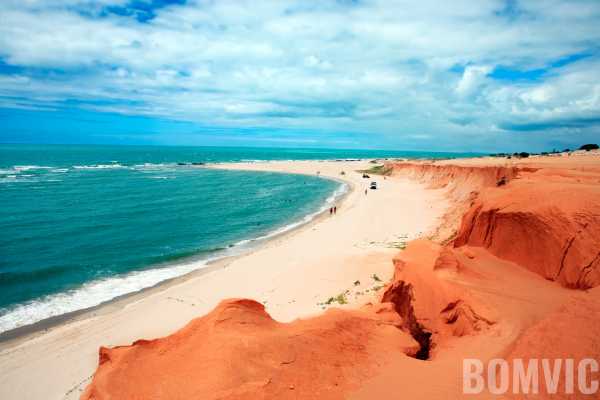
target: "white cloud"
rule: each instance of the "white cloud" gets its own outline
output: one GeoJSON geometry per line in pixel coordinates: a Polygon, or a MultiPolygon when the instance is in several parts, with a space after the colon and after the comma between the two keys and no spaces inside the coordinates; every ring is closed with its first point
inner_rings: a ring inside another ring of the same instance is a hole
{"type": "Polygon", "coordinates": [[[486,77],[493,69],[489,66],[467,66],[464,71],[462,77],[458,83],[456,89],[457,94],[461,96],[468,96],[474,93],[484,82],[486,77]]]}
{"type": "Polygon", "coordinates": [[[583,61],[577,64],[566,67],[557,75],[549,78],[541,83],[533,85],[517,85],[509,87],[496,89],[488,94],[494,110],[504,115],[503,121],[512,121],[523,124],[530,123],[534,124],[543,123],[598,119],[600,115],[600,82],[597,77],[600,70],[600,61],[583,61]]]}
{"type": "Polygon", "coordinates": [[[596,1],[554,2],[518,1],[518,15],[503,16],[504,1],[458,1],[443,5],[434,0],[410,1],[372,1],[353,4],[344,2],[242,1],[194,2],[155,10],[156,17],[145,24],[126,16],[102,13],[103,5],[127,5],[126,0],[89,1],[85,0],[27,1],[6,0],[0,11],[0,56],[5,63],[25,69],[0,75],[0,95],[5,106],[13,98],[24,98],[37,106],[58,107],[65,98],[93,103],[95,109],[154,115],[218,124],[329,129],[359,132],[377,132],[402,144],[404,138],[438,138],[431,144],[449,144],[456,137],[482,136],[511,119],[521,123],[600,116],[597,51],[593,44],[600,42],[600,4],[596,1]],[[488,76],[498,65],[516,69],[543,68],[565,56],[582,52],[593,53],[590,58],[556,69],[538,81],[499,81],[488,76]],[[453,71],[456,65],[465,66],[462,75],[453,71]],[[96,100],[107,101],[103,107],[96,100]]]}

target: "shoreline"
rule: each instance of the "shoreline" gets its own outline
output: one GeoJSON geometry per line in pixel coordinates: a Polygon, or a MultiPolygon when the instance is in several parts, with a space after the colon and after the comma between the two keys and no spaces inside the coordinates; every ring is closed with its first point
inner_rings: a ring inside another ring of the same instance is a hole
{"type": "Polygon", "coordinates": [[[373,176],[368,181],[355,171],[371,168],[370,162],[296,161],[284,162],[220,164],[210,167],[313,175],[319,170],[322,178],[340,180],[349,185],[346,194],[337,204],[338,214],[330,217],[326,209],[307,223],[269,239],[247,254],[218,261],[208,269],[203,268],[75,315],[53,322],[52,327],[38,326],[0,343],[0,397],[9,399],[26,397],[30,399],[76,399],[88,384],[98,364],[98,348],[127,345],[139,339],[152,339],[167,336],[207,313],[223,300],[230,298],[251,298],[263,304],[276,321],[287,322],[321,314],[328,308],[355,309],[378,300],[380,285],[393,277],[392,259],[403,242],[422,237],[436,228],[448,205],[442,190],[428,189],[425,185],[404,178],[373,176]],[[363,194],[371,180],[377,180],[379,189],[363,194]],[[334,298],[345,298],[338,304],[334,298]],[[57,372],[48,375],[49,369],[57,372]]]}
{"type": "MultiPolygon", "coordinates": [[[[62,325],[91,318],[117,308],[123,308],[128,304],[153,293],[159,292],[172,286],[180,284],[190,279],[224,268],[236,259],[250,254],[270,245],[271,241],[282,240],[300,230],[309,228],[327,216],[327,199],[317,211],[306,214],[296,222],[291,222],[261,236],[241,240],[230,248],[238,247],[240,243],[256,243],[236,254],[218,256],[214,259],[209,258],[205,259],[192,257],[186,259],[178,263],[168,263],[158,268],[148,268],[148,270],[171,267],[196,262],[205,262],[204,266],[195,269],[184,274],[163,280],[153,285],[131,292],[119,295],[96,305],[45,318],[30,324],[23,325],[0,333],[0,352],[4,346],[12,346],[34,338],[62,325]],[[310,217],[307,221],[303,220],[310,217]]],[[[354,186],[351,181],[337,178],[319,176],[320,179],[336,181],[340,184],[332,193],[333,198],[332,203],[343,204],[345,199],[354,191],[354,186]],[[346,190],[336,195],[341,186],[345,184],[346,190]]],[[[203,168],[221,169],[220,165],[239,164],[237,162],[206,164],[203,168]]],[[[312,176],[308,174],[294,173],[292,174],[312,176]]],[[[271,171],[275,173],[287,173],[285,172],[271,171]]],[[[264,161],[268,163],[272,161],[264,161]]]]}

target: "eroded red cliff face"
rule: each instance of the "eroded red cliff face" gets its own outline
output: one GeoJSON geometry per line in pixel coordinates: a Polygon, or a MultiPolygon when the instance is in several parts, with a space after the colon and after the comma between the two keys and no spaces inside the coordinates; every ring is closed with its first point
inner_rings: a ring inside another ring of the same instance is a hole
{"type": "MultiPolygon", "coordinates": [[[[417,163],[406,162],[402,163],[393,163],[393,169],[394,173],[400,173],[423,182],[429,183],[430,187],[435,188],[440,188],[449,186],[452,191],[458,193],[466,193],[486,187],[496,186],[502,179],[505,183],[517,177],[521,169],[513,166],[469,166],[426,163],[417,163]]],[[[533,168],[527,168],[528,171],[533,168]]]]}
{"type": "Polygon", "coordinates": [[[445,193],[452,200],[453,205],[448,211],[444,219],[438,227],[433,239],[442,243],[448,243],[455,235],[458,223],[463,215],[468,209],[471,203],[483,189],[500,185],[504,185],[517,177],[520,171],[518,168],[510,166],[485,166],[481,167],[454,165],[445,165],[430,163],[403,162],[391,164],[392,174],[409,177],[427,185],[433,189],[445,189],[445,193]]]}
{"type": "Polygon", "coordinates": [[[488,190],[477,199],[464,217],[454,246],[459,247],[465,244],[484,247],[494,255],[512,261],[529,269],[550,280],[555,280],[567,287],[584,289],[600,285],[600,183],[568,182],[549,182],[529,176],[526,180],[513,182],[508,190],[488,190]]]}
{"type": "Polygon", "coordinates": [[[394,166],[398,173],[407,175],[429,183],[434,187],[452,186],[449,193],[456,205],[446,219],[451,223],[456,220],[455,215],[466,210],[453,243],[454,248],[466,245],[484,247],[495,256],[514,262],[535,272],[550,280],[554,280],[567,287],[584,289],[600,285],[600,171],[595,168],[584,168],[566,165],[561,168],[549,168],[526,166],[489,166],[485,167],[402,163],[394,166]]]}
{"type": "Polygon", "coordinates": [[[252,300],[233,299],[225,301],[204,317],[196,319],[174,334],[162,339],[137,341],[130,346],[100,349],[99,366],[92,383],[82,395],[81,399],[255,399],[267,398],[288,399],[297,398],[342,399],[344,394],[370,376],[379,359],[386,354],[413,355],[419,348],[410,335],[396,327],[403,324],[396,314],[384,308],[379,308],[374,312],[330,310],[321,316],[306,320],[299,320],[288,324],[275,322],[265,311],[263,305],[252,300]]]}
{"type": "Polygon", "coordinates": [[[428,240],[420,239],[411,242],[407,247],[394,261],[395,271],[392,281],[383,294],[381,302],[393,304],[402,321],[402,328],[413,336],[420,346],[416,357],[423,360],[429,359],[436,350],[436,346],[450,338],[474,334],[486,329],[494,323],[487,314],[486,310],[462,288],[439,277],[439,271],[450,266],[440,264],[439,260],[443,257],[452,259],[451,265],[460,264],[454,255],[447,255],[442,247],[428,240]]]}

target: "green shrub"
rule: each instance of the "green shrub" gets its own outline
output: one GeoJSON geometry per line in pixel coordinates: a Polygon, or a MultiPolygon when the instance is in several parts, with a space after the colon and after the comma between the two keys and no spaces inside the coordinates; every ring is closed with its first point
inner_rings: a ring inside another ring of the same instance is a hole
{"type": "Polygon", "coordinates": [[[589,151],[591,150],[595,150],[599,149],[599,148],[598,144],[584,144],[578,149],[581,150],[589,151]]]}

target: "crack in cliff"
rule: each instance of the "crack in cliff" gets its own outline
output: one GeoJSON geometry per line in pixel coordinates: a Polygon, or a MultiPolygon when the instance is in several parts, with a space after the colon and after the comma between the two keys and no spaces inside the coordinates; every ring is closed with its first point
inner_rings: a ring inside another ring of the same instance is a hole
{"type": "Polygon", "coordinates": [[[561,273],[564,268],[564,263],[567,255],[577,235],[573,235],[568,241],[562,254],[560,263],[559,268],[553,279],[553,280],[557,280],[561,273]]]}
{"type": "Polygon", "coordinates": [[[402,319],[402,328],[406,329],[419,345],[419,349],[413,357],[420,360],[428,360],[430,356],[430,351],[432,347],[432,343],[431,339],[432,333],[428,331],[418,322],[413,305],[414,297],[413,286],[403,281],[400,281],[392,286],[384,295],[382,301],[394,303],[394,310],[399,314],[402,319]]]}
{"type": "Polygon", "coordinates": [[[598,252],[598,253],[592,260],[592,261],[581,269],[581,274],[577,282],[577,286],[584,289],[587,289],[591,286],[585,285],[585,280],[590,272],[592,272],[592,267],[600,258],[600,252],[598,252]]]}
{"type": "Polygon", "coordinates": [[[486,318],[479,314],[468,304],[461,299],[449,303],[440,313],[444,321],[448,325],[453,326],[453,336],[463,336],[474,331],[476,332],[486,328],[494,324],[495,322],[486,318]]]}
{"type": "Polygon", "coordinates": [[[473,203],[472,207],[475,207],[475,209],[466,213],[463,217],[465,219],[469,218],[469,222],[462,221],[461,225],[467,227],[467,230],[464,232],[460,232],[460,228],[457,237],[454,242],[454,247],[459,247],[468,243],[474,229],[475,225],[475,221],[479,218],[481,211],[483,207],[483,203],[476,206],[473,203]]]}
{"type": "Polygon", "coordinates": [[[492,241],[496,227],[497,209],[493,210],[490,210],[488,224],[486,232],[484,239],[485,246],[487,247],[491,247],[492,241]]]}
{"type": "Polygon", "coordinates": [[[584,231],[587,227],[588,223],[585,223],[580,230],[577,231],[569,240],[562,255],[561,260],[559,267],[559,269],[555,276],[553,280],[557,280],[562,272],[564,268],[564,264],[568,253],[574,241],[580,233],[584,231]]]}

